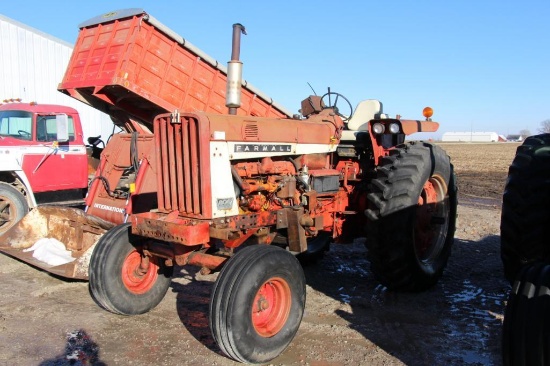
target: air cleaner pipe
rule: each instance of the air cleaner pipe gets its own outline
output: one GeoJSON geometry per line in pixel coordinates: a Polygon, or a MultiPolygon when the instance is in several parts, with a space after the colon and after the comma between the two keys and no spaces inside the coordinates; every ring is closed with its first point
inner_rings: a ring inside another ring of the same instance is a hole
{"type": "Polygon", "coordinates": [[[239,23],[234,23],[233,27],[232,48],[231,61],[228,62],[227,71],[226,105],[229,114],[233,115],[237,115],[237,110],[241,105],[242,70],[243,63],[239,60],[240,54],[240,47],[241,33],[246,35],[247,34],[244,26],[239,23]]]}

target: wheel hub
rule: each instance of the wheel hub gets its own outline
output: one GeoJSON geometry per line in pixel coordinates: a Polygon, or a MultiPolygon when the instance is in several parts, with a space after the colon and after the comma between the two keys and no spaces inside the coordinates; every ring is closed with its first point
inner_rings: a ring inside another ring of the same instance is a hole
{"type": "Polygon", "coordinates": [[[16,213],[12,212],[11,206],[9,201],[6,197],[0,196],[0,227],[7,223],[9,224],[11,221],[15,219],[16,215],[16,213]]]}
{"type": "Polygon", "coordinates": [[[149,259],[149,257],[145,256],[143,258],[139,251],[133,250],[127,257],[122,268],[122,281],[128,290],[136,294],[143,294],[150,290],[154,285],[158,276],[158,267],[154,261],[149,259]]]}
{"type": "Polygon", "coordinates": [[[418,258],[422,261],[430,263],[436,258],[443,247],[446,239],[443,231],[446,230],[447,221],[445,219],[445,214],[448,204],[445,200],[445,186],[444,182],[440,177],[434,176],[427,181],[424,186],[418,201],[417,216],[415,231],[415,248],[418,258]]]}
{"type": "Polygon", "coordinates": [[[259,289],[253,301],[254,305],[252,311],[252,322],[257,333],[263,337],[271,337],[278,333],[283,327],[287,320],[290,313],[291,301],[291,293],[289,285],[281,278],[272,278],[264,283],[259,289]]]}

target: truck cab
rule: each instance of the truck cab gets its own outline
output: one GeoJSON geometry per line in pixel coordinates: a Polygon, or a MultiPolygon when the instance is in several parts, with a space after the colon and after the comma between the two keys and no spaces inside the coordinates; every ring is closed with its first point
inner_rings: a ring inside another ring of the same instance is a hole
{"type": "MultiPolygon", "coordinates": [[[[10,221],[22,217],[28,210],[43,202],[55,202],[82,199],[88,183],[88,162],[79,115],[75,109],[64,106],[44,104],[14,102],[0,105],[0,204],[0,217],[10,217],[10,221]]],[[[0,230],[5,222],[0,219],[0,230]]]]}

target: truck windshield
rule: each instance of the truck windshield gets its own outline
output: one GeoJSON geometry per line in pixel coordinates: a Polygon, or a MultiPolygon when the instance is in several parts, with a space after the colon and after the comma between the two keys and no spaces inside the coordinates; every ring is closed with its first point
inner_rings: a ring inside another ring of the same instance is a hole
{"type": "Polygon", "coordinates": [[[32,113],[25,111],[8,110],[10,111],[0,111],[0,136],[9,137],[24,140],[32,140],[32,113]]]}

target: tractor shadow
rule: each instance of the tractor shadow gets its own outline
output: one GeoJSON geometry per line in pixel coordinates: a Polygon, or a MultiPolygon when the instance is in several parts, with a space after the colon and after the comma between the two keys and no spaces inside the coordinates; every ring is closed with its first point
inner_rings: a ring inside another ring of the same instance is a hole
{"type": "Polygon", "coordinates": [[[202,275],[199,268],[191,266],[175,267],[170,290],[176,294],[176,308],[179,319],[183,325],[195,339],[207,348],[221,356],[226,357],[218,347],[210,331],[209,324],[209,306],[210,296],[217,274],[202,275]]]}
{"type": "MultiPolygon", "coordinates": [[[[372,344],[407,365],[447,364],[492,365],[501,365],[501,328],[505,305],[510,287],[504,278],[500,256],[500,237],[492,234],[477,241],[455,239],[451,256],[441,279],[433,288],[421,293],[404,293],[391,291],[379,284],[371,272],[363,239],[357,239],[351,244],[333,244],[322,260],[304,268],[308,289],[308,295],[303,323],[320,324],[331,322],[336,326],[344,324],[348,330],[343,333],[312,335],[307,331],[299,331],[296,338],[281,358],[295,363],[293,348],[307,348],[310,341],[327,345],[341,341],[347,341],[346,334],[360,335],[359,343],[372,344]]],[[[170,290],[176,294],[176,309],[181,323],[200,344],[222,357],[226,358],[213,339],[209,326],[209,300],[217,274],[201,275],[197,267],[176,267],[170,290]]],[[[318,355],[307,362],[316,362],[318,355]]]]}
{"type": "MultiPolygon", "coordinates": [[[[498,365],[502,363],[500,346],[502,319],[510,286],[504,278],[500,256],[500,236],[491,235],[476,241],[455,239],[451,257],[441,279],[433,288],[421,293],[403,293],[391,291],[379,284],[371,272],[363,239],[356,240],[351,244],[333,244],[325,258],[315,265],[304,268],[308,287],[340,302],[330,308],[333,314],[345,321],[346,327],[356,331],[367,340],[407,365],[449,364],[498,365]]],[[[327,310],[315,306],[306,318],[310,322],[322,321],[327,310]]]]}

